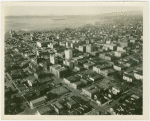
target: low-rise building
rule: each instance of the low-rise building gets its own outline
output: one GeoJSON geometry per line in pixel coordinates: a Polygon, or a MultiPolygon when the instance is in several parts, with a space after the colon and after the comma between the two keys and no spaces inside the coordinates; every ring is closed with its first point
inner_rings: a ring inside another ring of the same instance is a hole
{"type": "Polygon", "coordinates": [[[36,80],[38,79],[33,76],[31,76],[27,78],[27,81],[30,87],[31,86],[32,87],[37,84],[38,81],[36,80]]]}
{"type": "Polygon", "coordinates": [[[60,86],[59,87],[52,89],[50,92],[57,95],[57,96],[61,96],[69,92],[69,90],[67,88],[60,86]]]}
{"type": "Polygon", "coordinates": [[[85,86],[86,86],[87,82],[85,80],[81,79],[80,81],[74,82],[71,84],[71,88],[72,87],[75,89],[81,88],[85,86]]]}
{"type": "Polygon", "coordinates": [[[84,114],[85,115],[99,115],[99,111],[95,110],[97,109],[92,109],[91,111],[84,114]]]}
{"type": "Polygon", "coordinates": [[[139,80],[143,80],[143,72],[141,71],[137,71],[135,72],[134,73],[134,77],[139,80]]]}
{"type": "Polygon", "coordinates": [[[115,56],[120,57],[121,57],[125,56],[125,52],[119,51],[115,51],[115,56]]]}
{"type": "Polygon", "coordinates": [[[89,79],[93,81],[96,81],[103,78],[103,77],[97,74],[95,75],[90,77],[89,79]]]}
{"type": "Polygon", "coordinates": [[[119,44],[123,47],[131,47],[132,45],[132,43],[130,42],[120,42],[119,44]]]}
{"type": "Polygon", "coordinates": [[[81,66],[78,65],[73,68],[78,71],[82,71],[84,68],[81,66]]]}
{"type": "Polygon", "coordinates": [[[30,108],[33,109],[39,106],[40,106],[46,102],[46,96],[41,97],[34,100],[30,101],[30,108]]]}
{"type": "Polygon", "coordinates": [[[73,99],[69,97],[68,99],[67,97],[67,103],[66,103],[68,108],[71,108],[69,109],[74,108],[78,105],[77,104],[73,99]]]}
{"type": "Polygon", "coordinates": [[[117,49],[117,51],[126,52],[126,47],[124,47],[118,46],[117,49]]]}
{"type": "Polygon", "coordinates": [[[121,71],[127,67],[124,65],[118,64],[114,64],[113,67],[115,70],[120,71],[121,71]]]}
{"type": "Polygon", "coordinates": [[[123,76],[123,80],[126,80],[128,82],[133,82],[134,78],[134,76],[130,74],[124,74],[123,76]]]}
{"type": "Polygon", "coordinates": [[[110,69],[102,69],[100,70],[100,74],[105,76],[109,76],[117,72],[117,71],[112,68],[108,68],[110,69]]]}
{"type": "Polygon", "coordinates": [[[58,43],[57,42],[53,42],[49,44],[48,47],[53,48],[51,49],[58,47],[58,43]]]}
{"type": "Polygon", "coordinates": [[[55,102],[57,103],[53,104],[53,106],[55,110],[58,114],[61,114],[64,109],[64,108],[59,102],[55,102]]]}
{"type": "Polygon", "coordinates": [[[54,111],[54,110],[51,106],[47,106],[45,107],[39,108],[35,114],[36,115],[48,115],[54,111]]]}
{"type": "Polygon", "coordinates": [[[93,98],[95,94],[99,92],[99,89],[92,85],[93,86],[85,87],[87,88],[82,88],[82,93],[90,97],[91,98],[93,98]]]}
{"type": "Polygon", "coordinates": [[[89,62],[84,64],[83,63],[84,68],[88,69],[92,68],[95,64],[94,62],[89,62]]]}
{"type": "Polygon", "coordinates": [[[41,41],[43,42],[38,41],[37,44],[37,46],[43,48],[44,47],[48,47],[48,44],[50,44],[50,41],[41,41]]]}
{"type": "Polygon", "coordinates": [[[81,79],[73,76],[69,76],[71,77],[63,78],[63,80],[66,84],[70,84],[76,82],[80,80],[81,79]]]}
{"type": "Polygon", "coordinates": [[[116,95],[121,92],[121,87],[119,86],[115,86],[113,87],[112,88],[112,93],[116,95]]]}
{"type": "Polygon", "coordinates": [[[112,68],[113,64],[109,63],[103,63],[105,64],[97,65],[93,66],[93,71],[97,72],[96,73],[100,74],[100,70],[105,69],[107,69],[112,68]]]}
{"type": "Polygon", "coordinates": [[[116,51],[117,49],[117,45],[113,44],[104,44],[104,47],[108,47],[111,51],[112,50],[116,51]]]}

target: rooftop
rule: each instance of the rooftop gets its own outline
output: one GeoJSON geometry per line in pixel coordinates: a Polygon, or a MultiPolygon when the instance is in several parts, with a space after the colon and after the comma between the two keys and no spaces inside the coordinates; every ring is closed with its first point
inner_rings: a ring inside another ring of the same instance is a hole
{"type": "Polygon", "coordinates": [[[46,97],[44,96],[39,98],[38,98],[29,102],[33,103],[31,104],[35,104],[42,101],[46,101],[46,97]]]}
{"type": "Polygon", "coordinates": [[[51,92],[57,94],[58,95],[62,95],[69,92],[69,90],[65,88],[60,86],[60,87],[55,88],[51,90],[51,92]]]}
{"type": "Polygon", "coordinates": [[[86,90],[92,93],[98,92],[99,91],[97,87],[96,89],[96,86],[92,85],[92,86],[85,87],[84,90],[86,90]]]}

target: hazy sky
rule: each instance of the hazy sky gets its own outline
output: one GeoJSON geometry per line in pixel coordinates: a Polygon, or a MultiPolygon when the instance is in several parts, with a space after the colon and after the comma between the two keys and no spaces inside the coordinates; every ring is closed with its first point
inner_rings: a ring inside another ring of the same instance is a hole
{"type": "Polygon", "coordinates": [[[129,12],[130,11],[141,11],[143,10],[142,7],[117,7],[119,6],[113,7],[115,6],[111,7],[105,7],[99,6],[101,7],[95,6],[97,7],[80,6],[75,7],[74,5],[73,7],[67,6],[9,6],[11,7],[6,7],[5,11],[5,15],[8,16],[17,16],[34,15],[41,15],[39,16],[44,15],[85,15],[92,14],[92,15],[104,13],[118,12],[125,11],[129,12]]]}

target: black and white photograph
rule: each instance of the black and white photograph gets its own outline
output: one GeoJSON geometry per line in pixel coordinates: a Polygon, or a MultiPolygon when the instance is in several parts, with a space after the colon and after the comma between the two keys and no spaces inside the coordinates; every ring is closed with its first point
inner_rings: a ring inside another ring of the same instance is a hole
{"type": "MultiPolygon", "coordinates": [[[[149,39],[145,40],[144,37],[144,10],[143,2],[134,5],[133,1],[131,6],[130,2],[126,3],[115,4],[110,2],[100,5],[100,2],[86,2],[57,2],[40,2],[20,2],[6,2],[5,7],[3,7],[3,22],[4,26],[3,33],[4,39],[3,43],[4,55],[3,73],[3,90],[4,99],[3,110],[5,116],[20,116],[29,115],[44,116],[48,117],[55,116],[86,116],[90,115],[99,116],[105,116],[111,119],[109,115],[143,116],[144,114],[144,99],[144,85],[149,85],[149,77],[145,78],[143,76],[148,76],[149,72],[144,73],[144,65],[148,60],[143,59],[144,50],[147,48],[143,46],[144,41],[148,43],[149,39]]],[[[149,95],[147,92],[146,98],[148,101],[149,95]]]]}

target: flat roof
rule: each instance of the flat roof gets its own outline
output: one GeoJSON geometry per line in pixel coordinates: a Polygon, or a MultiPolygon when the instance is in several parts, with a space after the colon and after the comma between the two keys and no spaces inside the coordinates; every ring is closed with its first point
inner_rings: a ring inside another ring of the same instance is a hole
{"type": "Polygon", "coordinates": [[[105,89],[109,89],[111,85],[107,82],[103,81],[102,81],[98,83],[97,82],[97,86],[100,88],[105,89]]]}
{"type": "Polygon", "coordinates": [[[51,92],[57,94],[57,95],[61,95],[69,92],[69,90],[65,88],[60,86],[60,87],[55,88],[51,90],[51,92]]]}
{"type": "Polygon", "coordinates": [[[41,82],[47,82],[53,80],[49,77],[46,77],[38,80],[41,82]]]}
{"type": "Polygon", "coordinates": [[[83,88],[86,90],[92,93],[99,91],[97,90],[99,89],[95,87],[97,86],[92,85],[88,87],[83,88]]]}
{"type": "Polygon", "coordinates": [[[37,103],[41,101],[46,101],[46,97],[44,96],[42,97],[41,97],[31,101],[29,101],[33,104],[37,103]]]}
{"type": "Polygon", "coordinates": [[[62,109],[64,107],[58,102],[57,101],[54,105],[59,109],[62,109]]]}

